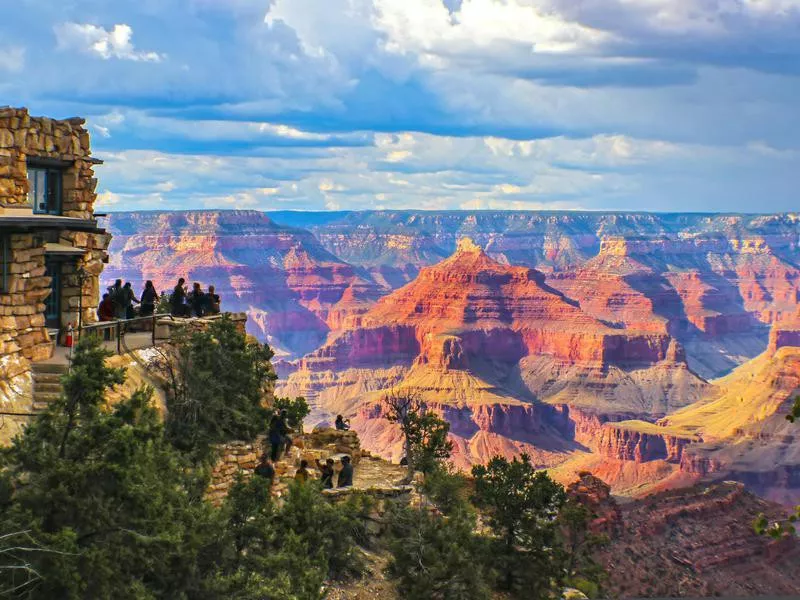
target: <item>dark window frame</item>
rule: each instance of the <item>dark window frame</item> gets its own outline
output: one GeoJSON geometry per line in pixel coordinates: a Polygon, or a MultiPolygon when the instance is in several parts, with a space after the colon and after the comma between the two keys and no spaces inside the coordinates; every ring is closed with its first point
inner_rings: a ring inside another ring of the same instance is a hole
{"type": "Polygon", "coordinates": [[[10,235],[0,233],[0,293],[8,293],[9,287],[8,281],[9,279],[9,268],[11,260],[10,235]]]}
{"type": "Polygon", "coordinates": [[[62,299],[62,281],[63,279],[62,266],[66,260],[60,258],[48,257],[45,262],[46,273],[51,279],[50,288],[52,293],[44,299],[45,309],[44,314],[47,328],[61,328],[62,299]]]}
{"type": "Polygon", "coordinates": [[[63,182],[65,169],[67,165],[59,161],[51,161],[30,159],[27,164],[29,187],[29,198],[34,214],[61,215],[63,211],[63,182]],[[41,206],[38,197],[38,191],[39,179],[38,175],[41,175],[44,188],[44,207],[41,206]]]}

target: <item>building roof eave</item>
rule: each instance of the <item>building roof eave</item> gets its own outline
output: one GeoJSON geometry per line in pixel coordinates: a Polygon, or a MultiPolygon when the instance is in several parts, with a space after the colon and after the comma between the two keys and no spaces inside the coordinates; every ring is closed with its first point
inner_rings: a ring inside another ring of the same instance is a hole
{"type": "Polygon", "coordinates": [[[34,232],[40,230],[66,230],[83,231],[93,233],[105,233],[105,229],[99,227],[95,219],[83,219],[71,217],[44,215],[39,215],[35,216],[0,216],[0,231],[25,232],[34,232]]]}

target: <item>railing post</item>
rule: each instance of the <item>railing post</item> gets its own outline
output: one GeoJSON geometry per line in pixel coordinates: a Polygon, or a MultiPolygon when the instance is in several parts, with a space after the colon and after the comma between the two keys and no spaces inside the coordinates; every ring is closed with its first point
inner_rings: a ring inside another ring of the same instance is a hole
{"type": "Polygon", "coordinates": [[[152,319],[152,346],[155,347],[156,343],[156,317],[155,310],[152,319]]]}
{"type": "Polygon", "coordinates": [[[117,319],[117,325],[116,329],[117,335],[117,355],[121,354],[121,336],[122,328],[121,321],[117,319]]]}

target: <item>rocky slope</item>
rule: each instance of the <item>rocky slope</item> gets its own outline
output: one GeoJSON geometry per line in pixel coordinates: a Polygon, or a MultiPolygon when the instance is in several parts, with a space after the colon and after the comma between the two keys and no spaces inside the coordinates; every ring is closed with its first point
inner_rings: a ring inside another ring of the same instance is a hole
{"type": "Polygon", "coordinates": [[[622,506],[622,526],[609,545],[600,550],[598,559],[605,567],[609,577],[607,588],[612,597],[669,597],[758,596],[764,595],[793,596],[800,594],[800,583],[796,576],[796,566],[800,557],[797,541],[793,539],[775,541],[754,534],[752,524],[760,512],[774,518],[783,518],[783,510],[747,492],[741,484],[728,482],[706,487],[699,487],[651,496],[622,506]]]}
{"type": "Polygon", "coordinates": [[[328,253],[309,232],[277,224],[263,213],[252,211],[190,211],[170,213],[112,213],[108,227],[114,237],[110,250],[111,260],[103,275],[105,287],[118,278],[132,282],[138,294],[145,280],[152,280],[158,290],[171,290],[180,276],[190,284],[196,280],[204,285],[214,284],[222,299],[224,310],[247,311],[249,331],[270,342],[277,350],[292,354],[302,354],[315,348],[323,342],[331,328],[337,328],[359,314],[379,296],[379,289],[370,279],[359,274],[359,270],[328,253]]]}

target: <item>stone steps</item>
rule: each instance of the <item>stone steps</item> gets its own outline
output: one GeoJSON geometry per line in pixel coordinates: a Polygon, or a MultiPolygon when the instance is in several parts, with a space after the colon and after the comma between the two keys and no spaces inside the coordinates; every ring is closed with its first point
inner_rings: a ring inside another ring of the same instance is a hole
{"type": "Polygon", "coordinates": [[[32,413],[38,413],[43,412],[53,402],[57,401],[60,397],[63,390],[61,379],[68,369],[66,365],[47,363],[34,363],[32,367],[33,383],[33,392],[32,413]]]}

